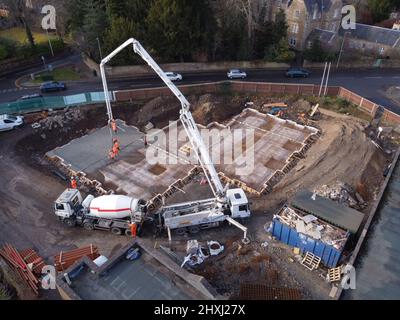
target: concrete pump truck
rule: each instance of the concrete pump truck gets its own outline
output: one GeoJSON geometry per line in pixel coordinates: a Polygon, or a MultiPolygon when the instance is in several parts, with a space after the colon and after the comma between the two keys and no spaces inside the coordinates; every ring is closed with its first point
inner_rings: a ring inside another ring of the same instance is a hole
{"type": "MultiPolygon", "coordinates": [[[[105,65],[115,56],[126,47],[133,46],[133,50],[154,70],[181,103],[180,120],[186,132],[195,154],[214,195],[214,198],[163,206],[155,213],[156,219],[150,218],[154,221],[158,221],[158,227],[166,229],[170,240],[172,231],[181,234],[188,232],[196,233],[205,228],[215,227],[226,221],[241,229],[244,233],[244,239],[247,239],[247,228],[237,221],[248,218],[251,216],[248,200],[245,193],[241,188],[229,189],[229,185],[223,186],[214,166],[206,146],[190,111],[190,104],[181,92],[170,80],[159,66],[137,40],[130,38],[101,61],[100,67],[108,116],[110,124],[114,121],[111,106],[105,71],[105,65]]],[[[89,194],[84,200],[78,190],[68,189],[55,201],[55,213],[61,220],[69,225],[80,225],[89,230],[97,229],[108,230],[116,234],[129,233],[129,225],[133,223],[142,224],[147,218],[147,207],[145,201],[121,195],[107,195],[96,198],[89,194]]]]}

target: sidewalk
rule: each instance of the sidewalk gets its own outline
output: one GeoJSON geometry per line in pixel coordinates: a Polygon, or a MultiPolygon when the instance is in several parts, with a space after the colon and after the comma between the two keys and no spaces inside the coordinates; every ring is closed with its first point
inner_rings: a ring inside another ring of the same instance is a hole
{"type": "MultiPolygon", "coordinates": [[[[31,74],[35,75],[36,76],[46,71],[42,70],[29,74],[27,74],[19,78],[15,81],[15,86],[20,89],[27,88],[39,88],[41,85],[41,83],[32,83],[31,74]]],[[[97,78],[92,79],[88,77],[89,75],[89,71],[87,70],[83,70],[85,71],[81,72],[82,76],[80,80],[59,80],[57,81],[63,82],[67,84],[70,83],[75,83],[80,84],[78,83],[96,82],[97,78]],[[84,78],[87,77],[89,78],[84,78]]],[[[66,67],[74,67],[77,65],[70,62],[61,62],[63,63],[53,65],[53,70],[54,70],[66,67]]],[[[85,69],[86,67],[81,63],[80,62],[80,67],[84,66],[85,69]]]]}

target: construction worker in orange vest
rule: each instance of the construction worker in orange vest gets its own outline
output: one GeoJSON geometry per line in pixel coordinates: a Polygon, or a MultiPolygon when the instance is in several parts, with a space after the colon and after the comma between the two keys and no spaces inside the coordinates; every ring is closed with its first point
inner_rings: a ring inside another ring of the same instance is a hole
{"type": "Polygon", "coordinates": [[[112,148],[112,151],[114,155],[114,159],[115,158],[118,156],[119,152],[119,148],[114,144],[112,148]]]}
{"type": "Polygon", "coordinates": [[[111,128],[113,132],[117,132],[117,127],[116,123],[114,119],[112,119],[110,125],[111,123],[111,128]]]}
{"type": "Polygon", "coordinates": [[[130,226],[130,230],[133,238],[136,238],[137,234],[137,227],[136,223],[131,223],[130,226]]]}
{"type": "Polygon", "coordinates": [[[113,141],[113,145],[115,148],[116,149],[119,151],[120,151],[120,146],[119,142],[117,138],[114,138],[113,141]]]}
{"type": "Polygon", "coordinates": [[[77,182],[75,177],[72,177],[71,180],[71,188],[73,189],[77,189],[77,182]]]}

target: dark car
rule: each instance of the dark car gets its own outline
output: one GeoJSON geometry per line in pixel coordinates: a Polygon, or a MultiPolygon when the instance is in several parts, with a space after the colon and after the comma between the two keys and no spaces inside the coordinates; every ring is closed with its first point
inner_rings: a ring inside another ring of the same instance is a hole
{"type": "Polygon", "coordinates": [[[66,90],[66,86],[64,83],[53,81],[54,82],[49,82],[43,83],[40,87],[40,89],[42,93],[55,91],[59,91],[66,90]]]}
{"type": "Polygon", "coordinates": [[[302,68],[292,68],[288,69],[285,75],[286,75],[286,77],[294,78],[299,77],[305,78],[310,76],[311,73],[308,71],[302,68]]]}

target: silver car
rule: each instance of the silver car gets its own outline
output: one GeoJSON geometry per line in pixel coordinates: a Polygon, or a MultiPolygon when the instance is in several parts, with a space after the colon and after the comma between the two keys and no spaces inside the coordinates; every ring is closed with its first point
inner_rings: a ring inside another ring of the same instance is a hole
{"type": "Polygon", "coordinates": [[[227,73],[227,77],[230,79],[243,79],[247,77],[247,76],[246,72],[244,72],[238,69],[232,69],[227,73]]]}
{"type": "Polygon", "coordinates": [[[183,78],[181,74],[173,72],[166,72],[165,75],[172,81],[182,81],[183,78]]]}
{"type": "Polygon", "coordinates": [[[2,114],[4,115],[0,115],[0,131],[5,131],[12,130],[16,128],[21,127],[24,123],[23,117],[21,116],[14,116],[6,114],[2,114]]]}

